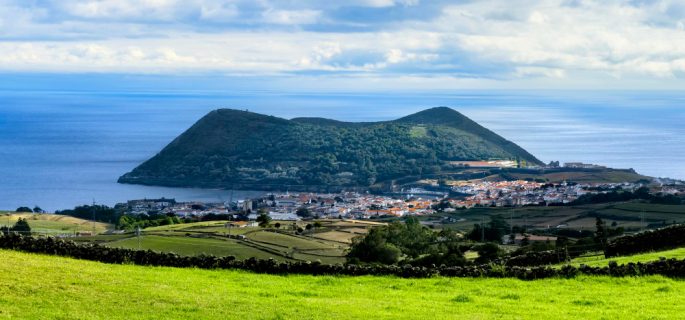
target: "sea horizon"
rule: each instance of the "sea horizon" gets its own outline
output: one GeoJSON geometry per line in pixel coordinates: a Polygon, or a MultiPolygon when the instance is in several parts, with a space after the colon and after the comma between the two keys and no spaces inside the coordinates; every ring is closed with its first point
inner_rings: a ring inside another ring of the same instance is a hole
{"type": "MultiPolygon", "coordinates": [[[[130,199],[164,197],[188,201],[227,201],[232,193],[227,190],[172,188],[117,184],[116,179],[155,154],[209,111],[220,108],[241,109],[285,118],[304,117],[322,117],[345,121],[376,121],[391,120],[432,107],[443,106],[451,107],[505,138],[516,143],[543,161],[585,162],[623,169],[630,168],[649,176],[685,179],[685,169],[681,165],[685,151],[676,147],[685,143],[685,111],[680,107],[685,94],[671,91],[567,91],[551,90],[499,91],[469,90],[449,92],[419,92],[409,93],[387,92],[352,93],[239,91],[228,93],[217,90],[112,90],[10,90],[0,91],[0,123],[4,133],[0,139],[0,176],[4,177],[0,189],[0,209],[12,210],[19,206],[37,206],[52,211],[94,202],[110,206],[130,199]]],[[[249,197],[256,192],[234,191],[233,198],[249,197]]]]}

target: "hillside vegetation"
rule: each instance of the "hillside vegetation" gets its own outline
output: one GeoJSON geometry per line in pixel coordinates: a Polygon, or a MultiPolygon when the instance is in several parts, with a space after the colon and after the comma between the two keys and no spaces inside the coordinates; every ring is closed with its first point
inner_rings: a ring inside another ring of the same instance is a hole
{"type": "Polygon", "coordinates": [[[113,226],[107,223],[95,222],[70,216],[53,214],[20,213],[12,212],[6,212],[0,216],[0,225],[11,225],[15,223],[20,219],[26,219],[31,228],[31,231],[38,234],[47,234],[51,235],[62,234],[72,234],[82,232],[89,232],[102,233],[113,228],[113,226]]]}
{"type": "Polygon", "coordinates": [[[539,160],[515,144],[501,137],[450,108],[442,107],[430,109],[393,121],[366,123],[350,123],[318,118],[298,118],[289,120],[243,111],[224,109],[212,111],[152,158],[120,178],[120,182],[158,185],[179,186],[275,189],[286,185],[296,187],[368,187],[377,183],[403,177],[450,172],[460,168],[449,162],[458,160],[503,159],[521,159],[533,164],[542,164],[539,160]]]}
{"type": "Polygon", "coordinates": [[[360,319],[364,318],[387,319],[674,319],[685,313],[685,307],[681,302],[684,297],[685,282],[656,276],[631,278],[585,277],[531,281],[508,279],[461,279],[457,278],[403,279],[388,277],[274,276],[239,271],[187,269],[104,264],[65,258],[0,250],[0,260],[13,262],[0,265],[0,318],[37,319],[132,319],[360,319]]]}

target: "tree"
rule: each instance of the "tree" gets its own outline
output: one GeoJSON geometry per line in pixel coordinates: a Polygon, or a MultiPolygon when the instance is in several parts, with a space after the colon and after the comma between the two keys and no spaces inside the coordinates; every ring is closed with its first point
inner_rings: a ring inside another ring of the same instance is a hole
{"type": "Polygon", "coordinates": [[[600,217],[596,217],[596,230],[594,240],[595,238],[595,242],[603,248],[606,246],[608,236],[606,227],[604,222],[600,217]]]}
{"type": "Polygon", "coordinates": [[[301,217],[304,218],[308,218],[312,216],[312,214],[310,210],[308,208],[304,207],[297,208],[296,215],[301,217]]]}
{"type": "Polygon", "coordinates": [[[348,261],[353,262],[359,261],[362,262],[372,263],[376,262],[386,264],[392,264],[398,262],[400,257],[401,251],[395,245],[391,244],[386,241],[386,234],[387,230],[380,228],[376,228],[370,230],[367,236],[355,238],[347,256],[348,261]]]}
{"type": "Polygon", "coordinates": [[[275,228],[278,229],[282,226],[281,225],[279,222],[276,222],[274,225],[275,228]]]}
{"type": "Polygon", "coordinates": [[[28,207],[23,206],[18,208],[14,211],[17,212],[28,213],[32,213],[33,211],[32,209],[28,207]]]}
{"type": "Polygon", "coordinates": [[[319,221],[315,221],[313,225],[313,227],[317,229],[322,227],[322,223],[319,221]]]}
{"type": "Polygon", "coordinates": [[[496,243],[490,243],[492,242],[480,245],[475,248],[479,255],[474,262],[481,264],[490,262],[495,260],[502,256],[504,252],[496,243]]]}
{"type": "Polygon", "coordinates": [[[27,220],[25,219],[20,218],[11,229],[12,231],[17,232],[21,234],[30,234],[31,230],[30,226],[27,220]]]}
{"type": "Polygon", "coordinates": [[[259,224],[260,227],[264,227],[263,228],[268,226],[272,219],[269,215],[265,214],[260,214],[257,218],[256,220],[259,224]]]}
{"type": "Polygon", "coordinates": [[[33,208],[33,212],[36,213],[44,213],[44,210],[38,206],[36,206],[33,208]]]}
{"type": "Polygon", "coordinates": [[[470,239],[476,241],[481,241],[481,240],[493,242],[501,242],[503,237],[509,230],[509,225],[506,221],[502,215],[492,215],[487,225],[483,226],[479,224],[475,224],[473,230],[466,236],[470,239]]]}

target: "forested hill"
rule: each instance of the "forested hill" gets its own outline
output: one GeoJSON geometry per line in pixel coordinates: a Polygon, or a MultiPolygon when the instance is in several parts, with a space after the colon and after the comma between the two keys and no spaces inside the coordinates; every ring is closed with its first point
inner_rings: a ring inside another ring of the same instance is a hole
{"type": "Polygon", "coordinates": [[[225,109],[212,111],[173,141],[155,156],[120,178],[118,182],[155,185],[254,189],[259,188],[277,189],[281,186],[344,186],[367,187],[377,183],[408,176],[446,173],[456,168],[449,161],[492,159],[521,159],[533,164],[540,164],[539,160],[518,146],[476,123],[451,108],[441,107],[426,110],[392,121],[360,123],[344,122],[319,118],[297,118],[290,120],[244,111],[225,109]]]}

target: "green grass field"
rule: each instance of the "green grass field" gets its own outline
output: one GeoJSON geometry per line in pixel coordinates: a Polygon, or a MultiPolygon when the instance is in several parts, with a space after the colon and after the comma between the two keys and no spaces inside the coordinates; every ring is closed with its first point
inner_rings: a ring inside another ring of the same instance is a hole
{"type": "Polygon", "coordinates": [[[610,261],[614,261],[619,264],[623,264],[631,262],[649,262],[658,260],[662,257],[667,258],[685,259],[685,248],[679,248],[677,249],[632,255],[630,256],[625,256],[608,258],[604,258],[604,256],[588,257],[581,257],[573,259],[569,264],[576,266],[583,264],[590,266],[600,267],[607,266],[610,261]]]}
{"type": "Polygon", "coordinates": [[[52,235],[59,234],[73,234],[77,232],[92,232],[94,228],[96,234],[101,233],[112,229],[112,225],[104,223],[96,222],[64,215],[46,214],[22,213],[11,213],[5,212],[0,217],[0,225],[14,224],[19,218],[26,219],[33,232],[37,234],[48,234],[52,235]]]}
{"type": "MultiPolygon", "coordinates": [[[[330,220],[320,220],[322,227],[313,232],[307,232],[301,235],[294,235],[293,222],[280,221],[281,227],[277,230],[273,228],[269,230],[259,227],[225,228],[226,221],[215,221],[170,225],[148,228],[144,229],[140,245],[141,249],[148,249],[161,252],[172,252],[183,255],[192,255],[207,254],[221,256],[232,255],[239,259],[246,259],[252,257],[263,259],[272,258],[283,261],[291,260],[312,261],[318,261],[329,264],[336,264],[345,262],[344,253],[350,243],[338,241],[334,239],[318,238],[317,234],[333,232],[352,236],[366,232],[368,228],[377,224],[350,221],[330,220]],[[233,235],[244,235],[246,239],[240,240],[226,238],[229,233],[233,235]]],[[[115,234],[73,238],[72,240],[83,242],[96,242],[107,246],[138,249],[138,239],[130,232],[125,234],[115,234]]],[[[304,228],[308,222],[299,222],[298,226],[304,228]]]]}
{"type": "Polygon", "coordinates": [[[685,313],[685,281],[653,276],[634,278],[580,277],[573,279],[551,279],[532,281],[509,279],[469,279],[455,278],[403,279],[392,277],[275,276],[255,274],[243,271],[186,269],[124,265],[111,265],[73,259],[0,250],[0,262],[0,273],[0,318],[7,319],[461,319],[680,319],[685,313]]]}
{"type": "MultiPolygon", "coordinates": [[[[227,239],[223,240],[208,238],[197,238],[174,236],[145,235],[140,238],[140,248],[144,250],[148,249],[160,252],[173,252],[182,255],[190,256],[203,254],[219,256],[225,256],[232,255],[239,259],[246,259],[252,257],[260,259],[265,259],[272,258],[277,259],[281,258],[279,255],[271,254],[261,250],[245,245],[238,240],[227,239]]],[[[105,246],[134,249],[138,249],[139,242],[136,236],[124,239],[106,243],[105,246]]]]}

